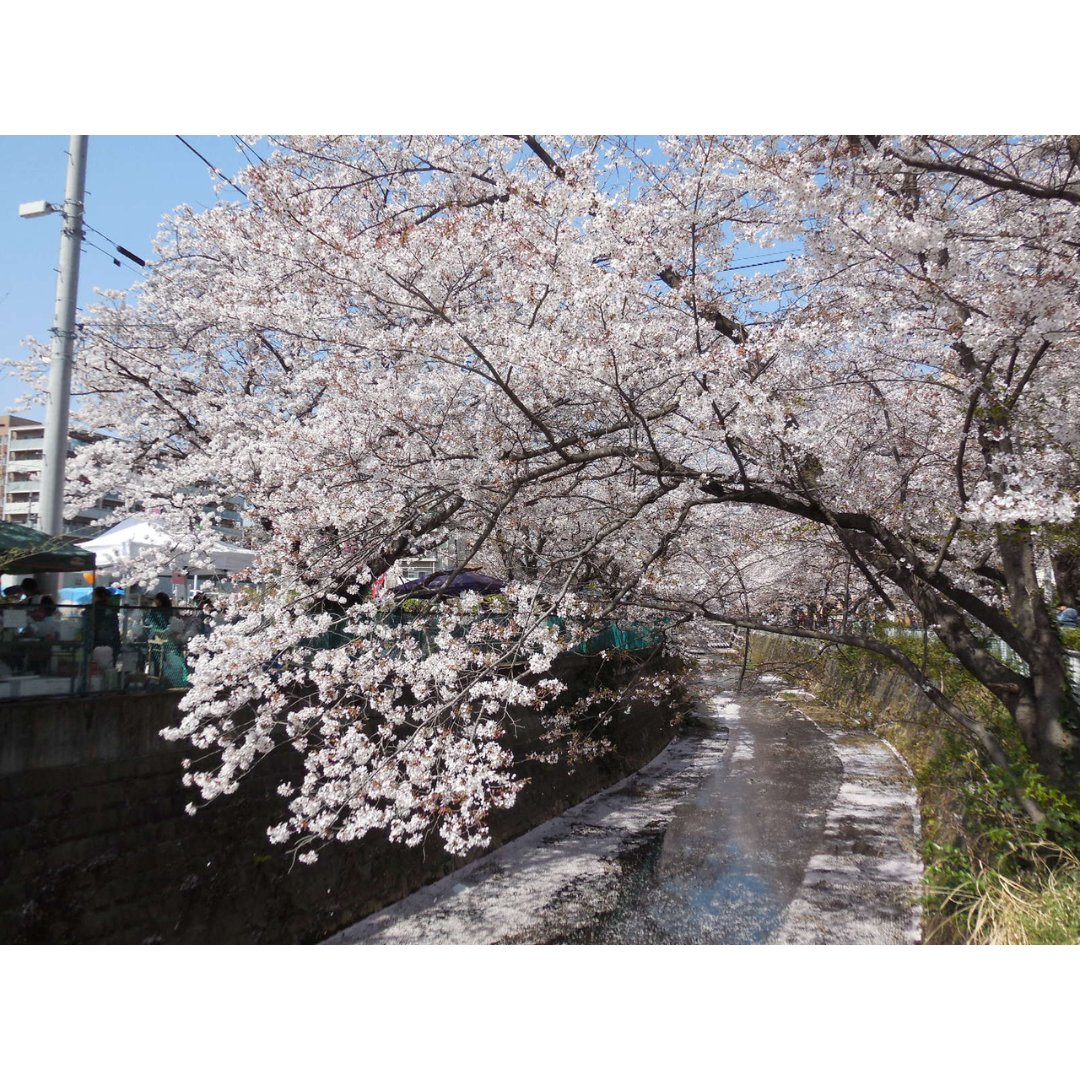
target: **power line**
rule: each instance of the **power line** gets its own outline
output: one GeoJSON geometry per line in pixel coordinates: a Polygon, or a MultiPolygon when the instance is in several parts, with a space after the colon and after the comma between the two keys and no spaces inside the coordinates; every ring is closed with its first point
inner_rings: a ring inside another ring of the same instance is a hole
{"type": "Polygon", "coordinates": [[[738,264],[747,259],[758,259],[764,256],[772,257],[789,256],[800,256],[804,253],[801,248],[794,247],[794,248],[770,250],[763,250],[754,255],[747,253],[742,256],[733,256],[733,264],[727,268],[732,269],[738,268],[738,264]]]}
{"type": "Polygon", "coordinates": [[[178,135],[174,136],[216,174],[227,183],[240,193],[244,198],[248,197],[246,193],[215,166],[195,148],[182,137],[178,135]]]}
{"type": "Polygon", "coordinates": [[[117,252],[137,265],[141,268],[145,268],[146,261],[129,250],[116,242],[99,230],[87,224],[84,219],[84,227],[112,244],[117,252]]]}
{"type": "Polygon", "coordinates": [[[106,255],[117,267],[121,267],[122,265],[119,260],[115,258],[112,254],[106,251],[98,245],[87,239],[83,236],[83,244],[96,250],[106,255]]]}
{"type": "Polygon", "coordinates": [[[84,228],[85,228],[106,240],[109,243],[117,246],[115,241],[99,230],[98,230],[84,221],[84,228]]]}
{"type": "Polygon", "coordinates": [[[726,268],[721,272],[749,269],[764,266],[780,264],[787,262],[790,258],[799,258],[803,256],[795,254],[776,259],[742,265],[733,265],[726,268]]]}
{"type": "MultiPolygon", "coordinates": [[[[82,239],[82,243],[87,246],[95,249],[108,257],[113,264],[119,268],[123,268],[123,264],[111,253],[93,242],[88,240],[85,236],[82,239]]],[[[124,250],[117,248],[122,252],[124,250]]]]}
{"type": "Polygon", "coordinates": [[[261,164],[265,164],[265,159],[251,146],[244,140],[233,134],[232,138],[246,158],[250,161],[249,154],[253,155],[261,164]]]}

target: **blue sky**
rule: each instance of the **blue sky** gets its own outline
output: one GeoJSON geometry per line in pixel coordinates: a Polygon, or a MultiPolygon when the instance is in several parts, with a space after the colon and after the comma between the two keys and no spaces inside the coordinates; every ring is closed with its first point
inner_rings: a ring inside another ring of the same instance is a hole
{"type": "MultiPolygon", "coordinates": [[[[0,412],[7,413],[26,388],[9,374],[5,360],[27,355],[20,342],[29,335],[46,341],[52,324],[61,222],[60,215],[24,220],[17,215],[20,203],[41,199],[57,204],[63,203],[67,162],[68,136],[0,136],[0,412]]],[[[214,178],[207,167],[173,135],[119,136],[90,136],[88,147],[85,223],[145,260],[152,256],[152,244],[162,217],[182,202],[202,208],[215,202],[214,178]]],[[[138,278],[140,269],[114,252],[112,243],[87,229],[87,240],[105,252],[85,244],[80,267],[79,308],[94,302],[94,288],[125,288],[138,278]],[[120,269],[112,264],[113,255],[122,261],[120,269]]],[[[187,141],[229,176],[244,162],[231,136],[183,136],[187,141]]],[[[29,416],[41,419],[42,408],[23,410],[29,416]]]]}

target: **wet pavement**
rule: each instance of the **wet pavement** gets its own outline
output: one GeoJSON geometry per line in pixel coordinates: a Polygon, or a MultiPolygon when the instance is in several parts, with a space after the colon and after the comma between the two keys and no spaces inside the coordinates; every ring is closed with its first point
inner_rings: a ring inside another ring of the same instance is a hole
{"type": "Polygon", "coordinates": [[[801,943],[913,943],[919,941],[918,813],[909,771],[887,744],[867,733],[820,726],[797,709],[797,695],[772,676],[751,679],[736,693],[737,675],[718,657],[703,657],[696,681],[697,722],[640,772],[449,876],[330,938],[327,944],[452,943],[701,944],[801,943]]]}

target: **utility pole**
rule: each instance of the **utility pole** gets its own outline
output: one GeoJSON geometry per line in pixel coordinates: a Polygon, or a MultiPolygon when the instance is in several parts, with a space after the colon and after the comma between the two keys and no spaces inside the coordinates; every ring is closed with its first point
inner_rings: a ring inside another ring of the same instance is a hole
{"type": "Polygon", "coordinates": [[[63,535],[63,512],[65,473],[67,456],[75,321],[84,203],[88,136],[74,134],[70,139],[60,250],[46,412],[42,481],[39,506],[39,524],[42,531],[57,538],[63,535]]]}

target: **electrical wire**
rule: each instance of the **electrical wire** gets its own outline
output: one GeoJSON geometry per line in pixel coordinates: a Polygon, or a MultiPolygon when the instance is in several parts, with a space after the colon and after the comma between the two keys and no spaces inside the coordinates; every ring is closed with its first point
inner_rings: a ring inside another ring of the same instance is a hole
{"type": "Polygon", "coordinates": [[[244,155],[250,162],[249,154],[254,156],[261,164],[265,164],[265,159],[251,146],[237,135],[230,136],[244,155]]]}
{"type": "MultiPolygon", "coordinates": [[[[113,245],[115,251],[142,269],[146,267],[146,261],[129,250],[117,243],[101,231],[90,225],[84,219],[83,226],[90,231],[101,237],[113,245]]],[[[88,243],[86,239],[84,234],[83,240],[88,243]]]]}
{"type": "Polygon", "coordinates": [[[801,258],[802,256],[798,254],[794,254],[778,259],[770,260],[742,265],[733,265],[726,268],[722,272],[743,270],[758,267],[786,263],[789,259],[796,258],[801,258]]]}
{"type": "Polygon", "coordinates": [[[747,259],[757,259],[763,256],[773,257],[800,256],[803,254],[802,248],[793,248],[770,250],[764,250],[757,254],[753,255],[745,254],[740,257],[734,257],[734,261],[728,269],[735,269],[740,268],[738,264],[747,259]]]}
{"type": "Polygon", "coordinates": [[[83,223],[83,227],[101,237],[111,244],[115,247],[119,245],[110,237],[87,223],[84,218],[83,223]]]}
{"type": "Polygon", "coordinates": [[[176,134],[177,139],[223,180],[231,186],[245,198],[249,195],[231,180],[215,166],[195,148],[182,137],[176,134]]]}
{"type": "Polygon", "coordinates": [[[123,269],[123,264],[114,255],[98,245],[88,240],[84,236],[82,243],[98,251],[107,256],[116,267],[123,269]]]}

